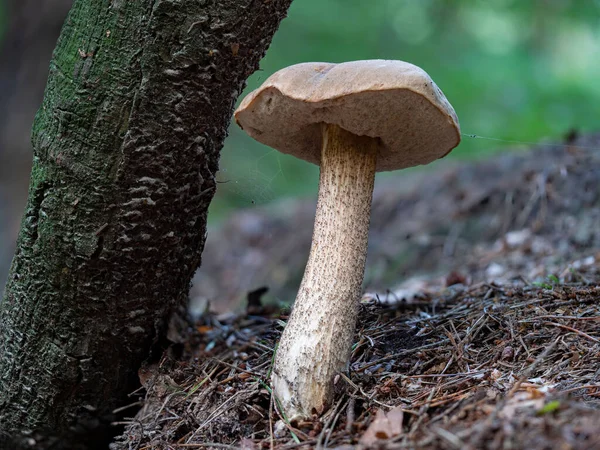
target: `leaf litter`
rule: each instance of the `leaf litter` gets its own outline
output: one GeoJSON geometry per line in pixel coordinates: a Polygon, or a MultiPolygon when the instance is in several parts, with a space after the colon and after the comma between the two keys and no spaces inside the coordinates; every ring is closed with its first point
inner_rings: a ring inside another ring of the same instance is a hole
{"type": "MultiPolygon", "coordinates": [[[[159,360],[139,370],[146,401],[134,417],[122,419],[125,431],[112,445],[113,449],[241,448],[246,449],[370,448],[393,449],[600,449],[600,263],[600,151],[551,147],[499,156],[490,161],[462,165],[441,171],[418,174],[413,188],[394,193],[383,188],[374,198],[374,238],[369,258],[378,267],[369,276],[367,293],[363,296],[349,370],[335,378],[336,395],[328,413],[292,424],[282,414],[270,390],[269,379],[275,348],[290,311],[269,303],[266,289],[246,289],[247,307],[236,313],[206,312],[192,321],[173,321],[170,338],[174,342],[159,360]],[[411,233],[412,239],[398,238],[411,233]]],[[[311,220],[308,207],[298,206],[284,218],[260,211],[259,225],[283,239],[294,237],[294,226],[311,220]]],[[[223,274],[249,269],[247,260],[236,265],[207,248],[203,278],[228,283],[223,274]]],[[[296,273],[270,280],[266,270],[256,279],[279,294],[292,291],[296,273]]],[[[227,240],[227,234],[241,225],[226,225],[220,237],[223,253],[228,245],[251,246],[258,241],[239,235],[227,240]]],[[[261,248],[263,265],[282,264],[278,251],[261,248]]],[[[581,146],[600,146],[600,135],[579,137],[581,146]]],[[[300,258],[287,247],[292,273],[301,270],[300,258]]],[[[223,296],[240,298],[227,287],[223,296]]],[[[248,220],[248,213],[242,213],[234,220],[248,220]]],[[[219,282],[208,288],[218,293],[219,282]]]]}

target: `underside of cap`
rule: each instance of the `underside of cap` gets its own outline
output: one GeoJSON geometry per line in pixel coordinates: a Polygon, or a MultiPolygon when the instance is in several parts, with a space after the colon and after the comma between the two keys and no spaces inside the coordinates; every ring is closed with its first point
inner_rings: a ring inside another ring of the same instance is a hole
{"type": "Polygon", "coordinates": [[[458,119],[453,109],[439,88],[423,70],[411,64],[400,61],[370,60],[337,64],[325,63],[303,63],[280,70],[267,79],[261,87],[249,94],[235,112],[235,120],[251,137],[271,147],[318,165],[320,161],[322,130],[322,123],[334,124],[356,135],[378,138],[381,142],[377,164],[377,171],[395,170],[425,164],[444,156],[460,143],[460,132],[458,119]]]}

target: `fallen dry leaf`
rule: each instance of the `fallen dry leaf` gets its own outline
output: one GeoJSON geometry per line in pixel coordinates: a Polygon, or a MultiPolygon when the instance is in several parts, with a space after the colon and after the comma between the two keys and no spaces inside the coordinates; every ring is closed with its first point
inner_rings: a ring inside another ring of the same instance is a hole
{"type": "Polygon", "coordinates": [[[383,410],[378,410],[374,419],[360,439],[360,443],[368,446],[373,444],[379,440],[389,439],[399,435],[402,433],[402,423],[404,415],[403,411],[401,407],[395,407],[386,414],[383,410]]]}

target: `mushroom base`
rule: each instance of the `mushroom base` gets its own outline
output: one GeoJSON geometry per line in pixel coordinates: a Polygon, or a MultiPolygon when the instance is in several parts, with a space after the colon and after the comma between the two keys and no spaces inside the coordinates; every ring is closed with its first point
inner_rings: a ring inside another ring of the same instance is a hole
{"type": "Polygon", "coordinates": [[[313,413],[321,414],[331,404],[335,375],[347,368],[355,328],[366,257],[372,195],[379,144],[376,139],[354,135],[334,125],[325,124],[323,128],[323,140],[318,201],[311,249],[304,275],[290,318],[281,338],[276,354],[272,377],[273,391],[289,420],[310,417],[313,413]]]}

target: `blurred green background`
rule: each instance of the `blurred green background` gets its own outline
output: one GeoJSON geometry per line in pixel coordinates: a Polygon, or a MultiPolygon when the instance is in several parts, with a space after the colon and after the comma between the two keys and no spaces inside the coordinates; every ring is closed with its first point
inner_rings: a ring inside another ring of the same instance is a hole
{"type": "MultiPolygon", "coordinates": [[[[485,0],[295,0],[258,71],[249,81],[245,94],[257,87],[272,73],[285,66],[306,61],[340,62],[349,60],[381,58],[406,60],[425,69],[442,89],[457,111],[463,132],[500,139],[533,142],[552,140],[559,141],[571,128],[583,131],[600,129],[600,0],[485,0]]],[[[268,203],[283,197],[316,193],[318,176],[316,167],[265,147],[249,138],[233,124],[221,158],[220,184],[209,216],[213,225],[232,209],[268,203]]],[[[451,154],[452,158],[484,157],[493,151],[516,145],[497,141],[464,137],[461,145],[451,154]]],[[[397,172],[388,176],[403,176],[397,172]]]]}

